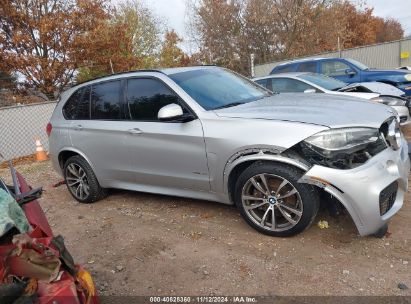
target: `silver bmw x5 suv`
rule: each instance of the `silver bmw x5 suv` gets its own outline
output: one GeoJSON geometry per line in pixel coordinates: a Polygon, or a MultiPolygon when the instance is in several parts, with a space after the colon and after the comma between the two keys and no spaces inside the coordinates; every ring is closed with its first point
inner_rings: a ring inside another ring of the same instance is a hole
{"type": "Polygon", "coordinates": [[[50,138],[50,151],[55,169],[64,176],[69,191],[74,198],[83,203],[92,203],[104,197],[108,188],[117,188],[214,201],[237,206],[245,220],[258,231],[275,236],[291,236],[303,231],[313,222],[319,207],[320,198],[324,193],[339,201],[351,216],[361,235],[374,234],[383,229],[390,218],[401,208],[408,185],[408,173],[410,169],[407,146],[400,131],[398,119],[389,107],[338,96],[301,94],[283,96],[269,92],[251,81],[225,69],[214,67],[191,67],[160,70],[128,72],[97,79],[74,86],[63,93],[47,128],[50,138]]]}

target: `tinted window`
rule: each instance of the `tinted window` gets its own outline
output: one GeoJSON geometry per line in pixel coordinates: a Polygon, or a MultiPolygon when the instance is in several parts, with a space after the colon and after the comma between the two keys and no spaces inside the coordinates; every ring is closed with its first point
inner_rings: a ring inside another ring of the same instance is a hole
{"type": "Polygon", "coordinates": [[[297,71],[306,72],[316,72],[317,64],[317,62],[303,62],[305,63],[301,63],[298,68],[297,71]]]}
{"type": "Polygon", "coordinates": [[[278,66],[271,72],[273,73],[283,73],[290,72],[294,71],[295,65],[296,64],[287,64],[289,65],[284,65],[278,66]]]}
{"type": "Polygon", "coordinates": [[[256,80],[255,82],[264,87],[267,87],[267,79],[258,79],[260,80],[256,80]]]}
{"type": "Polygon", "coordinates": [[[270,95],[270,93],[246,78],[224,69],[216,68],[203,68],[169,75],[176,83],[205,109],[210,110],[220,108],[233,106],[254,101],[266,97],[270,95]]]}
{"type": "Polygon", "coordinates": [[[273,91],[282,93],[293,92],[303,92],[308,89],[316,89],[311,86],[300,81],[294,79],[280,78],[274,78],[273,77],[272,82],[273,91]]]}
{"type": "Polygon", "coordinates": [[[330,76],[339,76],[346,75],[345,71],[350,68],[348,65],[340,61],[326,61],[321,63],[321,73],[330,76]]]}
{"type": "Polygon", "coordinates": [[[271,91],[272,91],[271,79],[267,78],[265,79],[261,79],[256,81],[257,83],[271,91]]]}
{"type": "Polygon", "coordinates": [[[306,74],[298,76],[298,77],[302,79],[303,79],[328,90],[337,90],[347,85],[343,82],[334,78],[326,76],[319,74],[306,74]]]}
{"type": "Polygon", "coordinates": [[[116,120],[121,118],[120,114],[121,104],[121,85],[120,81],[112,81],[94,85],[92,87],[91,99],[91,103],[92,113],[91,112],[92,119],[112,120],[116,120]]]}
{"type": "Polygon", "coordinates": [[[131,118],[132,120],[153,121],[158,121],[158,113],[161,108],[169,104],[175,103],[181,105],[179,98],[175,93],[168,88],[165,84],[158,80],[152,79],[136,79],[138,78],[128,80],[127,87],[127,99],[129,106],[131,118]]]}
{"type": "Polygon", "coordinates": [[[90,118],[90,87],[85,87],[80,89],[73,93],[66,103],[63,108],[63,114],[66,119],[73,120],[85,120],[90,118]]]}

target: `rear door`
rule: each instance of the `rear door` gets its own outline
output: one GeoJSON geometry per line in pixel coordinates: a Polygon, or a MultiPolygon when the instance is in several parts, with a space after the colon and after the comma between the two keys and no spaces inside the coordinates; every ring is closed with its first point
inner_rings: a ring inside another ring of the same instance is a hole
{"type": "Polygon", "coordinates": [[[134,160],[127,144],[129,134],[128,131],[127,121],[125,121],[124,111],[123,92],[124,81],[118,80],[113,80],[90,85],[83,97],[83,104],[85,109],[88,105],[88,119],[77,120],[72,122],[70,130],[70,135],[73,147],[82,152],[88,159],[99,181],[102,186],[121,187],[118,183],[124,182],[132,183],[134,178],[134,173],[130,169],[134,160]]]}
{"type": "Polygon", "coordinates": [[[318,61],[306,61],[308,62],[303,62],[298,65],[297,70],[299,72],[305,72],[318,73],[318,61]]]}
{"type": "Polygon", "coordinates": [[[126,89],[126,97],[130,114],[130,122],[135,133],[128,143],[134,160],[133,169],[136,183],[142,185],[169,188],[200,190],[208,191],[210,187],[205,145],[201,121],[197,119],[187,122],[172,121],[166,122],[158,120],[157,115],[159,110],[164,106],[172,103],[179,104],[185,112],[192,112],[177,94],[158,78],[131,78],[127,80],[126,89]]]}

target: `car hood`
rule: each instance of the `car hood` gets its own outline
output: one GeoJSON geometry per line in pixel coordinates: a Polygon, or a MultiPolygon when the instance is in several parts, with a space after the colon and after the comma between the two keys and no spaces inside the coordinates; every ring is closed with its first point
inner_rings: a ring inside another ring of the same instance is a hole
{"type": "Polygon", "coordinates": [[[392,70],[378,69],[371,68],[367,70],[364,70],[364,72],[378,73],[385,74],[402,75],[408,74],[411,73],[409,70],[404,70],[394,69],[392,70]]]}
{"type": "Polygon", "coordinates": [[[395,114],[394,110],[387,106],[366,101],[357,98],[324,94],[289,93],[285,94],[278,94],[252,102],[228,108],[213,111],[220,117],[235,118],[258,119],[288,121],[312,124],[326,126],[332,128],[350,127],[355,126],[379,128],[384,121],[395,114]]]}
{"type": "Polygon", "coordinates": [[[376,93],[383,95],[398,96],[403,96],[405,95],[403,91],[398,89],[392,85],[379,82],[362,82],[360,83],[354,83],[340,89],[341,92],[348,91],[354,88],[360,88],[358,89],[364,88],[364,91],[368,90],[368,91],[376,93]]]}

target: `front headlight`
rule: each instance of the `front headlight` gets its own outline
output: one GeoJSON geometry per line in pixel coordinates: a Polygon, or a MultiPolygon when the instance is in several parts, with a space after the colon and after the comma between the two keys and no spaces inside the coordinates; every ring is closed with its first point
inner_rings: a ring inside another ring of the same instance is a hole
{"type": "Polygon", "coordinates": [[[411,73],[404,75],[404,77],[407,81],[411,81],[411,73]]]}
{"type": "Polygon", "coordinates": [[[388,96],[380,96],[378,97],[372,98],[371,101],[372,101],[384,104],[390,106],[406,106],[407,101],[401,98],[392,97],[388,96]]]}
{"type": "Polygon", "coordinates": [[[355,128],[349,128],[333,129],[321,132],[314,135],[306,139],[305,143],[311,146],[313,146],[330,153],[335,151],[356,150],[370,143],[376,142],[380,138],[379,129],[369,128],[364,128],[359,127],[355,128]]]}

